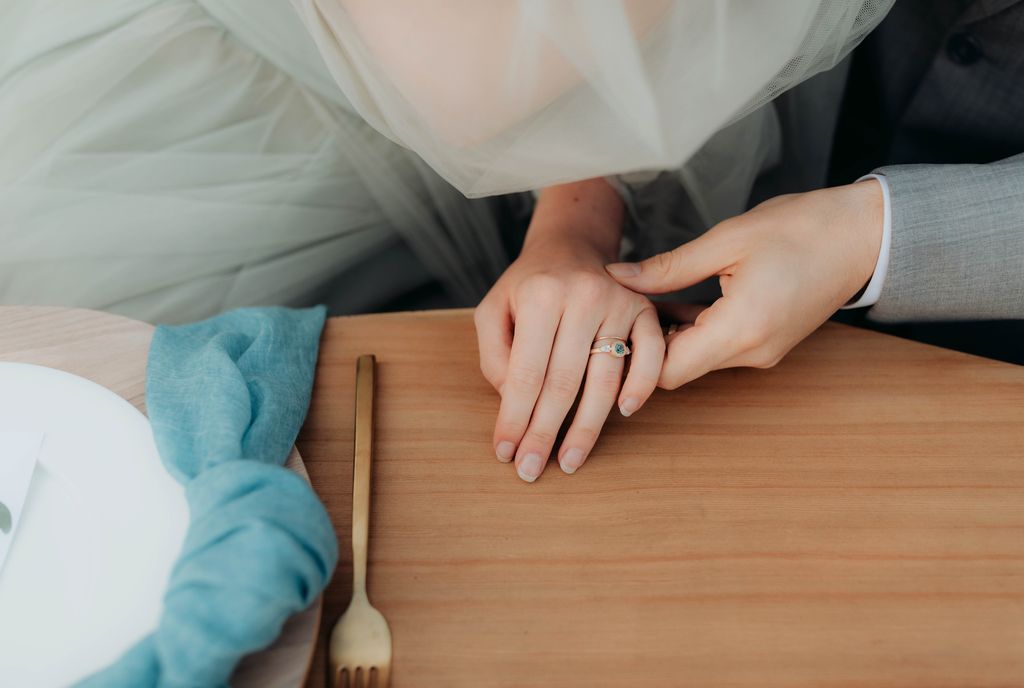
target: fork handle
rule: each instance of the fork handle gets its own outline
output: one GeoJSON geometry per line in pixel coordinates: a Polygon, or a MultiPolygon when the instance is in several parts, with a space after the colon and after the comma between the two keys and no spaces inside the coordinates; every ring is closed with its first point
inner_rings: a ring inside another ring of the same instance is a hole
{"type": "Polygon", "coordinates": [[[368,546],[368,529],[370,510],[370,493],[372,460],[375,359],[374,355],[363,355],[357,360],[355,411],[353,487],[352,541],[353,561],[353,594],[365,596],[368,546]]]}

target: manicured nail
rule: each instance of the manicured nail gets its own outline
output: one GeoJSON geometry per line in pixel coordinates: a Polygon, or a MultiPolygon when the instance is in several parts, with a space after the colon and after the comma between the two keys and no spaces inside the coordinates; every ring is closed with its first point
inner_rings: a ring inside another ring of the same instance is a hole
{"type": "Polygon", "coordinates": [[[625,417],[629,417],[639,408],[640,404],[639,400],[634,397],[625,397],[620,404],[620,413],[625,417]]]}
{"type": "Polygon", "coordinates": [[[561,469],[567,474],[573,474],[583,464],[584,456],[582,450],[575,448],[571,448],[564,453],[559,462],[561,469]]]}
{"type": "Polygon", "coordinates": [[[542,469],[542,461],[540,456],[535,453],[529,453],[520,460],[517,470],[519,477],[525,481],[532,483],[539,477],[542,469]]]}
{"type": "Polygon", "coordinates": [[[606,269],[612,276],[625,278],[638,276],[641,271],[640,266],[636,263],[615,263],[613,264],[606,265],[606,269]]]}
{"type": "Polygon", "coordinates": [[[506,463],[510,461],[514,458],[515,446],[512,442],[506,441],[502,441],[497,445],[496,452],[496,456],[498,460],[506,463]]]}

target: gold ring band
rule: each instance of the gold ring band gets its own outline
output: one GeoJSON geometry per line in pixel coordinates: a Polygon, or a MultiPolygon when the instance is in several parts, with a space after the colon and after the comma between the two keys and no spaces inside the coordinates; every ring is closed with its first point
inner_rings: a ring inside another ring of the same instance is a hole
{"type": "Polygon", "coordinates": [[[606,353],[618,358],[622,358],[630,354],[631,352],[624,339],[617,337],[600,337],[594,340],[590,353],[592,355],[598,353],[606,353]]]}

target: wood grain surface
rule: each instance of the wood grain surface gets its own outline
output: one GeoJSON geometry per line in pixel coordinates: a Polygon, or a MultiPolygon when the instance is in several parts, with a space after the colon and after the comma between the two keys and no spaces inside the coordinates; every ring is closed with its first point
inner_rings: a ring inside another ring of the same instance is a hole
{"type": "MultiPolygon", "coordinates": [[[[1024,686],[1024,369],[839,325],[827,324],[774,369],[718,371],[673,393],[660,392],[630,420],[613,415],[592,457],[574,476],[563,475],[554,464],[531,486],[494,458],[490,437],[499,399],[478,373],[476,343],[469,311],[332,318],[325,332],[312,408],[298,443],[314,485],[332,513],[342,547],[342,562],[326,595],[324,629],[329,629],[348,601],[354,360],[361,353],[378,356],[376,449],[369,574],[369,596],[391,623],[394,643],[393,686],[537,687],[664,686],[1024,686]]],[[[323,631],[311,685],[323,686],[323,631]]]]}
{"type": "MultiPolygon", "coordinates": [[[[154,328],[150,325],[118,316],[85,310],[42,307],[22,307],[0,306],[0,361],[30,363],[59,369],[93,381],[113,391],[144,412],[145,367],[154,328]]],[[[267,649],[244,658],[232,677],[231,685],[237,688],[293,688],[305,682],[311,663],[311,656],[321,618],[322,599],[307,610],[292,617],[286,624],[277,642],[267,649]]],[[[294,449],[286,464],[291,470],[308,477],[299,453],[294,449]]]]}

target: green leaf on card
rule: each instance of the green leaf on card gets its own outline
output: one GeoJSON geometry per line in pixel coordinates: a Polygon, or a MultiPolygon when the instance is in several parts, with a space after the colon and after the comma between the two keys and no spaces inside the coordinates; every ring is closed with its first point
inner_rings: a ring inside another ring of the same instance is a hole
{"type": "Polygon", "coordinates": [[[11,531],[12,523],[12,514],[6,505],[0,502],[0,532],[6,535],[11,531]]]}

